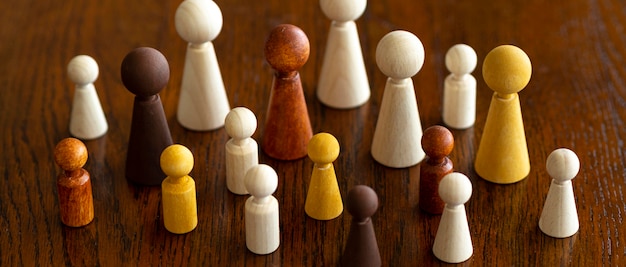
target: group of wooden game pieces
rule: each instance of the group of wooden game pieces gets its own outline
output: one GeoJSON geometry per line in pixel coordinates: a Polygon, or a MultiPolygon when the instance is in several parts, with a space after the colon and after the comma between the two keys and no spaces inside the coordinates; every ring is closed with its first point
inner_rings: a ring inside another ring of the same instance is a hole
{"type": "MultiPolygon", "coordinates": [[[[441,126],[434,126],[422,131],[412,78],[423,67],[424,49],[420,40],[410,32],[398,30],[389,33],[380,40],[376,50],[376,64],[388,77],[372,142],[371,153],[376,162],[389,167],[404,168],[420,164],[419,207],[427,213],[442,215],[433,247],[434,256],[446,262],[463,262],[471,257],[473,250],[464,204],[472,194],[472,184],[464,174],[454,172],[448,156],[453,149],[454,139],[449,130],[441,126]]],[[[225,145],[226,185],[233,194],[252,196],[245,202],[245,228],[247,249],[258,254],[268,254],[276,250],[280,244],[278,202],[272,195],[278,184],[277,174],[270,166],[258,163],[258,144],[252,137],[257,127],[256,114],[244,107],[230,108],[212,42],[222,29],[222,14],[216,3],[206,0],[184,0],[178,8],[175,19],[177,32],[188,44],[176,120],[185,128],[197,131],[209,131],[223,127],[231,138],[225,145]]],[[[197,225],[196,189],[194,180],[189,176],[195,162],[189,148],[173,143],[158,92],[168,84],[170,70],[166,58],[156,49],[142,47],[131,51],[121,63],[121,79],[126,88],[135,95],[125,174],[128,180],[139,185],[161,185],[164,227],[170,232],[180,234],[191,232],[197,225]]],[[[304,206],[306,214],[313,219],[326,220],[337,218],[344,210],[333,163],[339,155],[339,141],[329,133],[313,134],[298,70],[306,63],[310,51],[307,35],[295,25],[282,24],[271,30],[265,46],[266,60],[275,71],[260,148],[269,156],[281,160],[299,159],[307,155],[315,163],[304,206]]],[[[484,59],[483,79],[494,92],[474,165],[476,172],[483,178],[494,183],[509,184],[523,179],[531,172],[518,94],[530,81],[531,65],[528,56],[516,46],[505,45],[494,48],[484,59]]],[[[370,90],[355,22],[365,10],[366,0],[350,1],[320,0],[322,10],[332,21],[317,91],[318,100],[329,107],[343,109],[359,107],[369,100],[370,90]]],[[[78,228],[91,222],[94,216],[89,173],[82,168],[87,159],[87,149],[79,139],[67,138],[58,143],[54,153],[55,161],[64,170],[57,178],[62,223],[78,228]]],[[[578,157],[568,149],[557,149],[547,159],[547,170],[553,179],[539,223],[542,232],[555,237],[569,237],[578,231],[578,221],[571,182],[579,170],[578,157]]],[[[446,55],[445,63],[451,73],[444,82],[443,122],[451,128],[465,129],[473,126],[475,119],[476,79],[471,75],[478,58],[471,47],[460,44],[452,47],[446,55]]],[[[69,126],[70,134],[84,140],[99,138],[107,132],[108,126],[93,84],[98,75],[98,66],[90,56],[81,55],[72,59],[68,66],[69,77],[76,85],[69,126]]],[[[381,262],[371,219],[378,206],[378,198],[371,188],[360,184],[349,191],[346,205],[353,219],[342,261],[345,266],[380,266],[381,262]]]]}

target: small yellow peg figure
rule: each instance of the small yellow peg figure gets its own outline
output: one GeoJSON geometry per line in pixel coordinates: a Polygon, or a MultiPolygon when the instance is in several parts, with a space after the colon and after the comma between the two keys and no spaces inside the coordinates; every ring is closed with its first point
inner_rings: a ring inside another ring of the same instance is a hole
{"type": "Polygon", "coordinates": [[[194,230],[197,225],[197,206],[195,182],[189,175],[194,165],[194,159],[190,150],[184,146],[178,144],[174,144],[167,147],[162,153],[160,159],[160,164],[163,171],[167,176],[162,183],[162,194],[163,216],[165,228],[169,231],[176,234],[183,234],[194,230]]]}
{"type": "Polygon", "coordinates": [[[318,133],[312,137],[308,145],[308,157],[315,163],[310,182],[305,203],[305,211],[309,217],[319,220],[330,220],[339,216],[343,210],[343,205],[341,196],[338,185],[333,163],[338,157],[340,149],[338,141],[333,135],[326,133],[318,133]]]}

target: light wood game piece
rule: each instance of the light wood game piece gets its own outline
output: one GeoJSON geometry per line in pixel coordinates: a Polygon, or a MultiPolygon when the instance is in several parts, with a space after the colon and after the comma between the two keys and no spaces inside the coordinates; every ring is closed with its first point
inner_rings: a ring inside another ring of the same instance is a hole
{"type": "Polygon", "coordinates": [[[333,135],[326,133],[318,133],[312,137],[308,145],[308,156],[314,162],[314,166],[309,185],[305,202],[305,211],[308,216],[317,220],[330,220],[338,217],[343,211],[343,204],[333,163],[337,158],[340,151],[340,147],[338,141],[333,135]]]}
{"type": "Polygon", "coordinates": [[[483,77],[488,86],[494,91],[475,161],[475,170],[478,175],[488,181],[500,184],[509,184],[517,182],[525,178],[530,173],[530,163],[518,93],[528,84],[531,76],[531,63],[526,53],[519,48],[511,45],[503,45],[495,48],[486,56],[483,65],[483,77]]]}
{"type": "Polygon", "coordinates": [[[270,157],[281,160],[293,160],[301,158],[307,155],[307,145],[313,134],[300,78],[298,71],[308,60],[310,50],[308,38],[302,30],[294,25],[284,24],[275,27],[271,32],[266,42],[265,51],[266,60],[275,71],[267,110],[264,130],[261,143],[261,148],[270,157]]]}
{"type": "Polygon", "coordinates": [[[424,158],[425,154],[421,146],[422,129],[412,77],[422,68],[424,60],[424,49],[420,40],[410,32],[398,30],[387,34],[379,41],[376,51],[376,62],[381,71],[388,77],[385,88],[373,138],[371,153],[374,159],[381,164],[389,167],[400,168],[410,167],[419,163],[424,158]]]}
{"type": "Polygon", "coordinates": [[[341,260],[341,266],[346,267],[374,267],[382,265],[376,237],[371,218],[378,208],[378,198],[374,190],[367,186],[363,185],[357,185],[348,192],[347,203],[347,210],[353,216],[346,245],[341,260]]]}
{"type": "Polygon", "coordinates": [[[135,95],[126,163],[126,169],[125,173],[128,180],[139,185],[160,185],[166,175],[160,169],[159,158],[162,151],[173,143],[159,94],[158,93],[166,86],[169,79],[169,67],[166,58],[157,50],[147,47],[140,47],[129,52],[123,60],[121,68],[122,81],[126,88],[135,95]]]}
{"type": "Polygon", "coordinates": [[[98,138],[104,135],[108,129],[108,125],[93,82],[98,78],[99,70],[97,63],[92,57],[85,55],[78,55],[69,62],[67,69],[69,78],[75,85],[74,97],[71,111],[69,127],[70,134],[75,137],[84,140],[89,140],[98,138]]]}
{"type": "Polygon", "coordinates": [[[565,148],[561,148],[553,151],[548,157],[546,164],[546,168],[549,175],[553,178],[549,190],[539,221],[539,226],[542,232],[549,236],[557,238],[565,238],[573,235],[579,230],[579,221],[572,184],[571,180],[576,176],[580,168],[580,163],[576,154],[570,150],[565,148]]]}
{"type": "Polygon", "coordinates": [[[178,34],[188,43],[177,111],[177,120],[184,127],[191,130],[202,131],[214,130],[223,126],[226,115],[230,111],[230,107],[214,47],[212,42],[221,31],[223,22],[221,10],[214,1],[200,0],[185,0],[179,6],[175,15],[175,24],[178,34]]]}
{"type": "Polygon", "coordinates": [[[193,153],[186,147],[178,144],[174,144],[166,148],[162,153],[160,157],[160,167],[167,176],[163,181],[161,185],[162,191],[162,201],[164,226],[169,232],[177,234],[182,234],[190,232],[196,228],[198,222],[197,213],[197,205],[195,181],[189,175],[194,165],[193,153]]]}
{"type": "Polygon", "coordinates": [[[473,247],[464,204],[469,200],[472,194],[472,185],[469,179],[462,173],[453,172],[444,176],[439,186],[439,195],[446,204],[439,225],[433,246],[433,252],[436,257],[442,261],[449,263],[459,263],[467,260],[473,255],[473,247]]]}
{"type": "Polygon", "coordinates": [[[452,152],[454,145],[454,138],[451,132],[446,127],[436,125],[428,128],[424,131],[421,142],[423,148],[426,154],[424,161],[420,165],[419,205],[422,210],[432,214],[442,214],[445,205],[438,192],[439,184],[442,178],[453,171],[453,165],[451,161],[447,156],[452,152]]]}
{"type": "Polygon", "coordinates": [[[327,41],[317,89],[317,96],[322,103],[330,107],[342,109],[358,107],[364,104],[370,97],[370,88],[356,25],[354,21],[362,15],[367,5],[367,0],[320,0],[321,9],[328,18],[332,20],[327,41]]]}
{"type": "Polygon", "coordinates": [[[225,163],[226,167],[226,177],[227,187],[233,194],[243,195],[248,193],[244,184],[244,178],[246,173],[249,168],[258,165],[258,143],[251,137],[257,129],[257,120],[254,113],[245,107],[236,107],[229,112],[225,120],[225,129],[227,133],[231,138],[226,144],[225,149],[226,159],[225,163]]]}
{"type": "Polygon", "coordinates": [[[474,50],[470,46],[463,44],[458,44],[451,47],[447,52],[445,58],[445,65],[450,73],[446,78],[444,82],[443,105],[442,117],[445,124],[450,127],[456,129],[466,129],[474,125],[476,113],[476,79],[470,73],[475,69],[477,62],[477,56],[474,50]]]}
{"type": "Polygon", "coordinates": [[[94,219],[94,209],[90,174],[83,168],[88,158],[88,152],[86,147],[80,140],[73,138],[65,138],[56,145],[54,153],[54,159],[57,165],[61,167],[64,171],[57,176],[57,184],[61,222],[65,225],[72,227],[80,227],[88,224],[94,219]]]}
{"type": "Polygon", "coordinates": [[[278,183],[278,178],[276,173],[272,167],[264,164],[259,164],[249,169],[244,180],[246,188],[251,195],[246,201],[245,206],[245,225],[246,245],[249,250],[256,254],[268,254],[273,252],[279,247],[280,241],[279,212],[279,204],[276,198],[272,194],[276,190],[278,183]]]}

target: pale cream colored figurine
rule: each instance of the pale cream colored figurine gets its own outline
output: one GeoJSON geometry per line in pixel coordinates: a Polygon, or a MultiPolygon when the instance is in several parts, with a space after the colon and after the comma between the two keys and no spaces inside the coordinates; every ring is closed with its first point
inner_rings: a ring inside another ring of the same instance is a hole
{"type": "Polygon", "coordinates": [[[104,135],[108,129],[108,125],[93,82],[98,78],[99,70],[97,63],[92,57],[85,55],[78,55],[71,60],[67,69],[69,78],[75,85],[75,89],[72,107],[70,117],[69,130],[71,135],[79,139],[86,140],[96,139],[104,135]]]}
{"type": "Polygon", "coordinates": [[[169,231],[176,234],[182,234],[187,233],[195,229],[198,223],[197,212],[197,205],[195,181],[189,175],[194,165],[194,160],[193,155],[189,149],[184,146],[178,144],[174,144],[167,147],[162,153],[160,159],[160,164],[163,171],[168,177],[161,183],[162,191],[162,195],[163,217],[165,228],[169,231]]]}
{"type": "Polygon", "coordinates": [[[445,124],[450,127],[456,129],[465,129],[474,125],[476,112],[476,79],[470,73],[475,69],[477,62],[477,56],[474,50],[470,46],[463,44],[458,44],[451,47],[446,54],[445,59],[445,64],[447,68],[451,73],[447,76],[444,82],[443,103],[442,117],[445,124]]]}
{"type": "Polygon", "coordinates": [[[273,252],[278,248],[280,243],[279,210],[279,204],[276,198],[272,194],[277,189],[278,181],[277,175],[273,168],[264,164],[259,164],[249,169],[244,180],[246,188],[251,195],[246,201],[245,206],[245,227],[246,245],[249,250],[256,254],[268,254],[273,252]]]}
{"type": "Polygon", "coordinates": [[[258,144],[251,136],[256,131],[257,125],[257,121],[253,112],[244,107],[236,107],[230,111],[226,117],[225,124],[225,130],[231,138],[225,145],[225,149],[226,159],[225,163],[226,167],[226,181],[227,187],[233,194],[243,195],[248,193],[244,184],[244,177],[249,168],[258,165],[258,144]]]}

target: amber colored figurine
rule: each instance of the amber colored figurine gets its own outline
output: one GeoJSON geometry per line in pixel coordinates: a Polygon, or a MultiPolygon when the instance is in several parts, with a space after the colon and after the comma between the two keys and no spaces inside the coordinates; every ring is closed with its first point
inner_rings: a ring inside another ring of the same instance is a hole
{"type": "Polygon", "coordinates": [[[164,226],[170,233],[181,234],[188,233],[196,228],[198,222],[197,213],[197,205],[195,181],[189,175],[194,165],[194,160],[193,155],[189,149],[184,146],[177,144],[166,147],[160,157],[160,164],[167,177],[162,183],[162,199],[164,226]]]}
{"type": "Polygon", "coordinates": [[[447,156],[453,151],[454,139],[452,134],[446,127],[436,125],[428,128],[424,131],[421,142],[423,148],[426,154],[424,161],[420,165],[420,178],[419,201],[419,205],[422,210],[432,214],[442,214],[445,204],[438,194],[439,181],[447,174],[453,172],[453,164],[447,156]]]}
{"type": "Polygon", "coordinates": [[[332,135],[328,133],[318,133],[312,137],[308,145],[308,157],[315,163],[307,192],[307,196],[305,202],[305,211],[308,216],[317,220],[330,220],[338,217],[343,211],[343,205],[341,196],[333,163],[337,158],[340,151],[340,147],[336,138],[332,135]]]}
{"type": "Polygon", "coordinates": [[[298,27],[283,23],[272,30],[266,42],[265,51],[266,60],[275,71],[267,111],[261,146],[262,150],[270,157],[281,160],[292,160],[301,158],[307,155],[307,145],[313,134],[298,70],[305,64],[308,59],[310,50],[309,41],[305,33],[298,27]]]}
{"type": "Polygon", "coordinates": [[[381,260],[377,242],[371,219],[371,216],[375,213],[378,208],[378,199],[377,195],[373,189],[364,185],[357,185],[348,192],[347,203],[347,210],[353,217],[347,242],[341,260],[341,266],[347,267],[350,266],[358,267],[381,266],[381,260]]]}
{"type": "Polygon", "coordinates": [[[90,175],[86,170],[82,168],[86,162],[88,157],[88,152],[86,147],[80,140],[73,138],[67,138],[60,141],[55,148],[54,155],[55,162],[63,169],[62,173],[57,176],[57,184],[61,220],[63,224],[73,227],[80,227],[88,224],[94,219],[94,212],[91,181],[90,175]]]}

